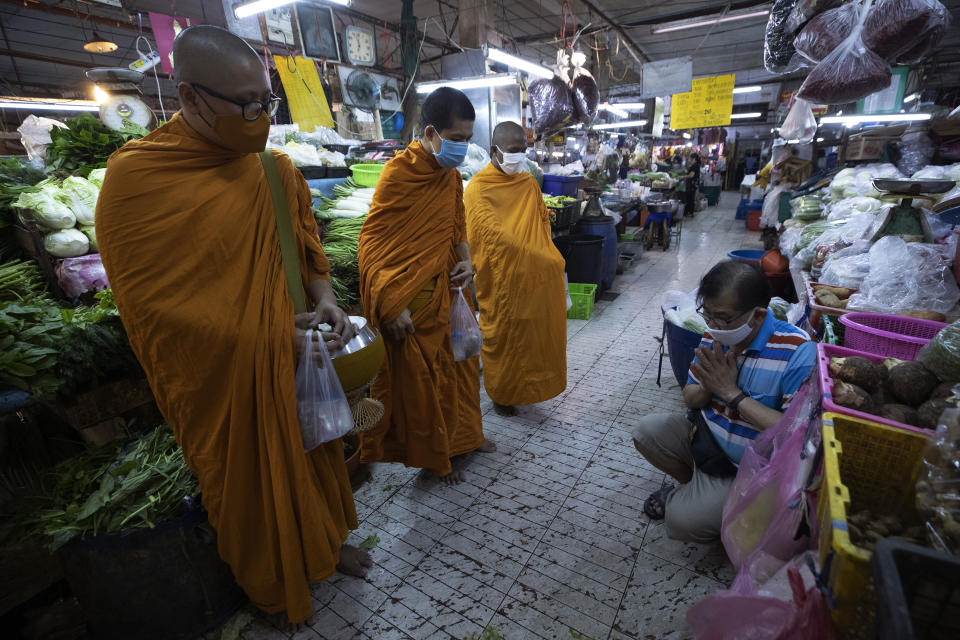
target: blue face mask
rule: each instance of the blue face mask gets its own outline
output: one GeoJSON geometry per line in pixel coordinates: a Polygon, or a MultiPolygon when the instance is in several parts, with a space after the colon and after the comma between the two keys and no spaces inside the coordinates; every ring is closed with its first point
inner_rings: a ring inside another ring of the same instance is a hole
{"type": "Polygon", "coordinates": [[[451,168],[459,166],[464,160],[466,156],[469,144],[468,142],[455,142],[441,137],[442,144],[440,153],[433,153],[439,165],[445,168],[451,168]]]}

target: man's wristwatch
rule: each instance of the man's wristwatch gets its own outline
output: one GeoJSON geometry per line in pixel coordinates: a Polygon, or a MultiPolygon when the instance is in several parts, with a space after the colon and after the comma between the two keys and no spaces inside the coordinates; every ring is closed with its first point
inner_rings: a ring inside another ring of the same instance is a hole
{"type": "Polygon", "coordinates": [[[743,400],[750,397],[746,392],[742,392],[732,400],[725,403],[731,411],[738,411],[738,407],[743,400]]]}

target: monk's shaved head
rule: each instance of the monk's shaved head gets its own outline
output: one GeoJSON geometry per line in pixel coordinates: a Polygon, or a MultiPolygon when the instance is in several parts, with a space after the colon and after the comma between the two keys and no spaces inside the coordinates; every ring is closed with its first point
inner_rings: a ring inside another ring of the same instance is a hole
{"type": "Polygon", "coordinates": [[[520,145],[526,146],[526,134],[523,128],[517,123],[510,121],[505,121],[498,124],[493,131],[492,141],[492,145],[500,147],[503,151],[509,151],[508,147],[520,145]]]}
{"type": "Polygon", "coordinates": [[[180,33],[174,42],[173,49],[175,82],[182,82],[206,84],[212,83],[222,84],[231,77],[251,73],[264,73],[263,62],[251,46],[241,38],[225,29],[211,25],[196,25],[188,28],[180,33]]]}

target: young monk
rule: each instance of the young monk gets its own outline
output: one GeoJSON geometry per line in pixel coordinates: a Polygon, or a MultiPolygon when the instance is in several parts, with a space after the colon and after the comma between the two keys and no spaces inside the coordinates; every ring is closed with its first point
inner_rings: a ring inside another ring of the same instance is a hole
{"type": "Polygon", "coordinates": [[[566,387],[566,298],[564,283],[565,262],[553,243],[548,211],[536,180],[525,170],[527,141],[524,129],[514,122],[501,122],[494,130],[490,152],[492,162],[472,178],[465,193],[467,236],[477,270],[476,289],[481,313],[480,323],[484,338],[482,355],[484,386],[500,415],[516,415],[516,406],[541,402],[560,394],[566,387]]]}
{"type": "Polygon", "coordinates": [[[372,395],[383,402],[387,412],[377,427],[361,435],[361,462],[397,462],[430,470],[450,485],[464,480],[462,470],[454,470],[450,458],[476,450],[490,451],[494,447],[484,439],[479,402],[479,358],[455,363],[450,341],[450,306],[459,286],[469,285],[474,273],[465,230],[462,179],[456,167],[463,162],[473,130],[476,111],[464,93],[444,86],[430,94],[423,105],[421,118],[422,136],[386,164],[377,186],[371,209],[359,238],[359,262],[362,300],[368,320],[385,333],[386,360],[372,387],[372,395]]]}
{"type": "Polygon", "coordinates": [[[173,429],[190,468],[199,480],[203,502],[218,536],[218,550],[251,600],[286,629],[308,620],[314,609],[309,584],[328,578],[336,569],[361,576],[371,564],[367,553],[342,543],[357,521],[341,441],[331,441],[305,454],[298,423],[294,376],[305,330],[326,321],[335,331],[323,337],[334,348],[353,336],[353,327],[337,305],[329,280],[329,266],[319,241],[307,184],[285,155],[276,154],[299,256],[303,286],[315,303],[315,312],[296,316],[286,281],[271,194],[258,152],[264,151],[271,116],[279,99],[271,95],[262,59],[242,39],[221,28],[203,25],[183,30],[173,47],[181,110],[165,125],[139,141],[130,142],[111,157],[95,214],[99,247],[132,348],[146,372],[161,411],[173,429]]]}

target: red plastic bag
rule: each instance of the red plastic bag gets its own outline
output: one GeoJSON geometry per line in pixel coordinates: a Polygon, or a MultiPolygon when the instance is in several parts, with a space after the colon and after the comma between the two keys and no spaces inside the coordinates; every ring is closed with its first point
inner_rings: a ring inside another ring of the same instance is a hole
{"type": "Polygon", "coordinates": [[[842,104],[856,101],[889,86],[892,74],[890,66],[885,59],[867,47],[862,40],[863,26],[872,6],[873,0],[865,0],[860,9],[859,18],[850,35],[831,53],[822,60],[807,77],[798,93],[799,97],[816,104],[842,104]]]}
{"type": "Polygon", "coordinates": [[[824,12],[811,19],[794,40],[794,46],[799,53],[812,62],[818,63],[836,49],[850,34],[858,19],[857,3],[853,3],[824,12]]]}
{"type": "Polygon", "coordinates": [[[949,14],[944,6],[937,0],[878,0],[864,23],[863,32],[863,43],[880,56],[891,61],[896,61],[902,56],[910,59],[923,56],[923,51],[928,51],[937,44],[944,34],[949,23],[949,14]]]}

